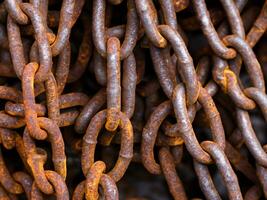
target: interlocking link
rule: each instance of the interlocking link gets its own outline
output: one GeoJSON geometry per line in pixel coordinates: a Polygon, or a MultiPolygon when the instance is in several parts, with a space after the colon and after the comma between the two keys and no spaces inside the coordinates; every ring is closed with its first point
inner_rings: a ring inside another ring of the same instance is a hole
{"type": "Polygon", "coordinates": [[[222,0],[218,1],[198,0],[61,0],[26,1],[18,0],[5,0],[0,3],[0,185],[0,199],[58,199],[89,200],[106,199],[110,200],[125,199],[225,199],[267,199],[267,147],[266,143],[267,101],[265,80],[267,76],[266,42],[267,14],[267,3],[263,0],[222,0]]]}

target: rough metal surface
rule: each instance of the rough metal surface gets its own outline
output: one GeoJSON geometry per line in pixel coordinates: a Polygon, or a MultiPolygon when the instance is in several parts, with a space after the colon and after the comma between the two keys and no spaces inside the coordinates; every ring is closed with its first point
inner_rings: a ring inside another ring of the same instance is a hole
{"type": "Polygon", "coordinates": [[[45,199],[74,200],[85,199],[89,200],[104,199],[110,200],[123,199],[129,200],[202,199],[217,200],[224,199],[241,200],[267,199],[267,100],[265,80],[267,76],[267,40],[265,32],[267,28],[267,0],[94,0],[90,1],[82,0],[5,0],[0,2],[0,199],[6,200],[27,199],[40,200],[45,199]]]}

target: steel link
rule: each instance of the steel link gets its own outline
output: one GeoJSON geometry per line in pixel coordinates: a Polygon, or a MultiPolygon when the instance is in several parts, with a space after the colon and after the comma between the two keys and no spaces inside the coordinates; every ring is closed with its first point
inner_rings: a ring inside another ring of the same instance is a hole
{"type": "Polygon", "coordinates": [[[267,99],[265,80],[267,76],[266,42],[267,16],[267,3],[263,0],[222,0],[218,1],[194,0],[97,0],[90,1],[80,0],[45,0],[41,1],[3,0],[0,5],[0,199],[33,199],[90,200],[105,199],[109,200],[178,199],[238,199],[253,200],[267,198],[267,147],[266,143],[267,99]]]}

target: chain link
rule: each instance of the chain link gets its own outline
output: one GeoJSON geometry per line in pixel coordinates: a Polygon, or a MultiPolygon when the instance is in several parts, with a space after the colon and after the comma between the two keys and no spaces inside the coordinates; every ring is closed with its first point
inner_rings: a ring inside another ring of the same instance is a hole
{"type": "Polygon", "coordinates": [[[224,0],[216,1],[194,0],[97,0],[90,1],[80,0],[49,0],[38,1],[4,0],[0,5],[0,97],[1,101],[0,126],[0,199],[48,199],[53,198],[65,200],[93,199],[140,199],[147,196],[151,199],[182,199],[206,198],[211,200],[218,199],[254,199],[267,198],[267,148],[266,144],[267,100],[265,81],[267,76],[266,59],[267,2],[262,0],[224,0]],[[165,184],[148,174],[164,177],[169,191],[166,198],[162,186],[153,188],[153,184],[165,184]],[[132,183],[136,178],[143,179],[144,175],[149,177],[149,188],[138,188],[139,180],[132,183]]]}

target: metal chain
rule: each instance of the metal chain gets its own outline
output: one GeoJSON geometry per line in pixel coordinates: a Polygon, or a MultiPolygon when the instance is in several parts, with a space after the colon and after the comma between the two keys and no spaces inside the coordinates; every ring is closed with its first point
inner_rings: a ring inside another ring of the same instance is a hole
{"type": "Polygon", "coordinates": [[[266,144],[267,100],[265,81],[267,77],[266,43],[267,15],[267,2],[262,0],[222,0],[218,1],[196,0],[97,0],[90,1],[80,0],[47,0],[39,1],[5,0],[0,2],[0,143],[0,199],[48,199],[53,198],[65,200],[94,199],[184,199],[254,199],[267,198],[267,148],[266,144]],[[158,177],[164,177],[164,181],[158,177]]]}

